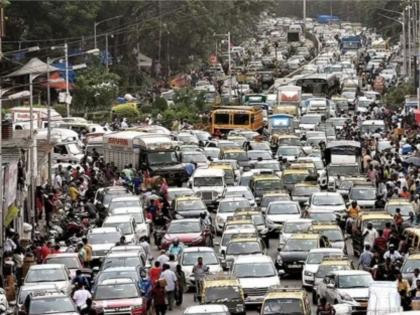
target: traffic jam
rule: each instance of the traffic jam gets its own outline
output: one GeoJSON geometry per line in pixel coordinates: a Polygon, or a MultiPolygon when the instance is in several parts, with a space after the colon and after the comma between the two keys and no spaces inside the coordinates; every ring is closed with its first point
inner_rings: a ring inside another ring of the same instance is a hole
{"type": "MultiPolygon", "coordinates": [[[[304,20],[266,16],[257,24],[258,34],[239,45],[230,45],[228,72],[216,56],[203,66],[191,87],[196,91],[205,91],[207,100],[214,105],[200,128],[183,121],[174,121],[170,129],[161,125],[158,117],[139,124],[125,119],[111,124],[94,124],[80,117],[61,118],[55,111],[51,133],[60,140],[54,147],[52,186],[39,187],[35,193],[39,218],[45,218],[45,227],[36,226],[32,243],[24,245],[12,228],[6,231],[3,274],[6,285],[0,293],[0,314],[38,315],[45,314],[176,314],[195,315],[262,314],[388,314],[420,309],[420,194],[420,157],[416,115],[417,104],[411,96],[399,109],[386,103],[387,91],[401,83],[401,48],[360,24],[308,18],[304,20]]],[[[37,136],[40,142],[46,134],[40,129],[37,136]]],[[[28,114],[16,107],[16,114],[28,114]]]]}

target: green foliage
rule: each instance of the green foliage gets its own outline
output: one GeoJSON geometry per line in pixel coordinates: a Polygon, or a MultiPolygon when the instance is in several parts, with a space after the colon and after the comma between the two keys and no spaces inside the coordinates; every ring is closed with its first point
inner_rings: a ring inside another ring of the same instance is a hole
{"type": "Polygon", "coordinates": [[[168,107],[167,101],[163,98],[161,97],[157,97],[153,103],[152,106],[153,110],[160,112],[161,112],[165,111],[168,107]]]}
{"type": "Polygon", "coordinates": [[[93,65],[86,71],[85,71],[79,75],[75,87],[73,101],[73,106],[75,110],[87,112],[105,110],[110,110],[114,99],[118,96],[118,86],[119,76],[106,70],[103,66],[97,65],[93,65]]]}
{"type": "MultiPolygon", "coordinates": [[[[54,105],[54,109],[63,117],[66,117],[67,115],[67,108],[65,104],[56,104],[58,105],[54,105]]],[[[69,108],[72,109],[72,107],[69,108]]]]}
{"type": "Polygon", "coordinates": [[[129,104],[122,104],[117,106],[112,109],[112,114],[113,118],[126,118],[131,121],[138,119],[140,114],[139,110],[135,107],[129,104]]]}
{"type": "Polygon", "coordinates": [[[407,95],[411,95],[416,93],[413,82],[408,82],[392,88],[388,91],[385,97],[385,102],[388,108],[395,110],[401,109],[401,107],[403,104],[405,100],[405,96],[407,95]]]}

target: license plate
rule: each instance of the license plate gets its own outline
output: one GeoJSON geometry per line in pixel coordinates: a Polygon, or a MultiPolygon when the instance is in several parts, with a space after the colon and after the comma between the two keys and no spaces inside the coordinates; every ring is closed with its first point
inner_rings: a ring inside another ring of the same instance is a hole
{"type": "Polygon", "coordinates": [[[301,268],[301,265],[289,265],[288,268],[301,268]]]}
{"type": "Polygon", "coordinates": [[[360,307],[367,307],[368,305],[368,303],[366,302],[360,302],[359,305],[360,303],[360,307]]]}

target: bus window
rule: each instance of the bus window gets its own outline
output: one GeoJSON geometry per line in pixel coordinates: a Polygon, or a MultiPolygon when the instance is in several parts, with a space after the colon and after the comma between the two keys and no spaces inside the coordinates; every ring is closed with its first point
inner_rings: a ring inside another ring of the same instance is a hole
{"type": "Polygon", "coordinates": [[[227,113],[216,113],[215,116],[215,124],[221,124],[221,125],[225,124],[229,124],[229,114],[227,113]]]}
{"type": "Polygon", "coordinates": [[[249,123],[249,114],[234,114],[233,121],[234,119],[233,124],[236,125],[248,125],[249,123]]]}

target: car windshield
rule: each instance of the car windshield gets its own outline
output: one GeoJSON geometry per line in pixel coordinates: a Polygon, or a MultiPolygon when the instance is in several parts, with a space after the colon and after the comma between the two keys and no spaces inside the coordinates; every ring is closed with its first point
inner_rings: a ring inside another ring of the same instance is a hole
{"type": "Polygon", "coordinates": [[[307,196],[311,196],[313,193],[318,192],[320,191],[319,187],[307,186],[296,186],[293,191],[293,195],[300,196],[298,195],[307,196]]]}
{"type": "Polygon", "coordinates": [[[300,214],[299,209],[297,204],[293,203],[271,203],[268,208],[267,210],[267,214],[272,214],[276,215],[283,214],[300,214]]]}
{"type": "Polygon", "coordinates": [[[315,276],[317,278],[322,278],[322,279],[328,274],[334,271],[345,270],[351,270],[351,266],[347,264],[345,265],[325,265],[321,264],[318,269],[315,276]]]}
{"type": "Polygon", "coordinates": [[[128,222],[104,222],[103,227],[114,227],[121,231],[122,234],[125,235],[133,234],[133,227],[130,221],[128,222]]]}
{"type": "Polygon", "coordinates": [[[202,257],[204,264],[209,265],[217,265],[218,261],[216,256],[214,252],[210,251],[198,251],[196,252],[184,252],[182,257],[181,264],[184,266],[194,266],[197,262],[198,257],[202,257]]]}
{"type": "Polygon", "coordinates": [[[177,207],[176,211],[180,211],[199,210],[207,209],[201,199],[196,199],[194,200],[188,200],[178,201],[177,203],[177,207]]]}
{"type": "Polygon", "coordinates": [[[120,200],[116,201],[111,201],[109,208],[111,210],[118,208],[136,207],[141,208],[141,204],[140,201],[136,200],[120,200]]]}
{"type": "Polygon", "coordinates": [[[95,245],[100,244],[104,244],[115,243],[119,241],[121,236],[121,234],[117,232],[113,233],[100,233],[88,234],[88,239],[90,244],[95,245]]]}
{"type": "Polygon", "coordinates": [[[399,204],[401,205],[387,205],[386,207],[386,211],[391,214],[393,215],[396,213],[396,209],[399,208],[401,211],[401,215],[405,216],[409,216],[410,212],[414,212],[413,206],[410,204],[405,205],[399,204]]]}
{"type": "Polygon", "coordinates": [[[70,153],[75,155],[79,154],[83,154],[83,153],[80,148],[76,143],[69,143],[67,146],[67,148],[70,153]]]}
{"type": "Polygon", "coordinates": [[[316,222],[316,221],[323,222],[331,222],[336,220],[337,218],[336,214],[329,212],[310,212],[308,218],[311,219],[316,222]]]}
{"type": "Polygon", "coordinates": [[[260,180],[256,181],[255,186],[257,190],[278,190],[282,189],[282,183],[280,179],[268,179],[266,180],[260,180]]]}
{"type": "Polygon", "coordinates": [[[66,281],[68,280],[68,278],[64,269],[50,268],[52,269],[30,269],[25,280],[25,283],[44,282],[66,281]]]}
{"type": "Polygon", "coordinates": [[[123,284],[103,285],[98,285],[93,298],[95,300],[108,300],[123,299],[138,298],[139,294],[134,283],[127,284],[123,284]]]}
{"type": "Polygon", "coordinates": [[[261,245],[257,242],[240,242],[242,243],[237,242],[231,243],[233,242],[229,243],[226,250],[226,254],[229,255],[238,255],[251,254],[255,254],[262,253],[261,245]]]}
{"type": "Polygon", "coordinates": [[[147,155],[148,164],[153,165],[176,164],[177,164],[178,160],[175,152],[169,151],[161,151],[159,152],[148,152],[147,155]]]}
{"type": "Polygon", "coordinates": [[[327,237],[327,239],[331,242],[333,242],[344,241],[342,232],[341,231],[339,228],[336,229],[323,230],[320,235],[327,237]]]}
{"type": "Polygon", "coordinates": [[[143,223],[144,221],[144,217],[142,208],[117,208],[112,211],[113,216],[114,215],[128,215],[132,216],[135,220],[136,224],[143,223]]]}
{"type": "Polygon", "coordinates": [[[248,158],[251,160],[256,160],[260,159],[264,160],[268,160],[272,159],[272,156],[270,152],[266,151],[254,151],[250,150],[252,151],[248,151],[248,158]]]}
{"type": "Polygon", "coordinates": [[[318,248],[318,243],[317,239],[288,239],[286,243],[283,250],[286,251],[309,251],[314,248],[318,248]]]}
{"type": "Polygon", "coordinates": [[[285,315],[300,315],[305,313],[303,306],[303,301],[300,299],[280,298],[282,299],[269,299],[264,302],[264,308],[262,313],[265,315],[267,314],[278,315],[284,314],[285,315]]]}
{"type": "Polygon", "coordinates": [[[224,153],[224,159],[232,159],[238,161],[246,161],[248,160],[246,152],[242,151],[237,151],[239,152],[228,152],[224,153]]]}
{"type": "Polygon", "coordinates": [[[305,174],[286,174],[282,176],[283,182],[286,184],[295,184],[303,181],[307,178],[309,174],[307,173],[303,173],[305,174]]]}
{"type": "Polygon", "coordinates": [[[270,145],[268,143],[264,142],[251,142],[250,145],[251,146],[253,150],[269,150],[267,151],[271,150],[270,145]]]}
{"type": "Polygon", "coordinates": [[[301,232],[305,232],[309,230],[311,228],[312,224],[311,222],[288,222],[286,221],[283,227],[283,232],[289,234],[301,232]]]}
{"type": "Polygon", "coordinates": [[[127,196],[131,196],[124,190],[119,190],[117,191],[111,191],[104,194],[103,199],[103,205],[109,205],[113,198],[118,197],[127,196]]]}
{"type": "Polygon", "coordinates": [[[253,195],[251,191],[247,189],[239,190],[227,190],[225,193],[225,197],[243,197],[249,199],[253,199],[253,195]]]}
{"type": "Polygon", "coordinates": [[[420,268],[420,260],[416,259],[407,259],[403,265],[401,269],[401,272],[404,273],[413,273],[415,268],[420,268]]]}
{"type": "Polygon", "coordinates": [[[350,200],[375,200],[376,198],[376,189],[374,188],[355,188],[353,187],[350,192],[349,197],[350,200]]]}
{"type": "Polygon", "coordinates": [[[211,176],[207,177],[194,177],[194,186],[198,187],[207,186],[223,186],[223,177],[214,176],[211,176]]]}
{"type": "Polygon", "coordinates": [[[138,273],[137,273],[135,268],[131,269],[133,270],[115,271],[103,271],[98,274],[98,277],[96,281],[98,284],[102,284],[103,281],[110,279],[121,279],[121,278],[125,279],[129,278],[130,279],[137,280],[138,278],[138,273]]]}
{"type": "Polygon", "coordinates": [[[302,125],[303,124],[319,124],[317,123],[321,122],[321,116],[316,116],[304,115],[306,116],[302,116],[300,121],[302,125]]]}
{"type": "Polygon", "coordinates": [[[264,216],[261,214],[254,214],[256,215],[252,215],[252,220],[253,222],[256,226],[265,225],[264,216]]]}
{"type": "Polygon", "coordinates": [[[347,288],[368,288],[373,281],[372,276],[370,275],[341,275],[343,276],[339,276],[338,283],[338,288],[346,289],[347,288]]]}
{"type": "Polygon", "coordinates": [[[331,194],[327,194],[329,195],[314,195],[312,199],[312,204],[316,206],[344,206],[344,201],[341,195],[331,194]]]}
{"type": "Polygon", "coordinates": [[[103,270],[114,267],[132,267],[143,266],[143,264],[140,258],[136,256],[131,256],[133,257],[107,257],[103,263],[103,270]]]}
{"type": "Polygon", "coordinates": [[[68,313],[72,312],[77,313],[77,308],[73,302],[69,297],[47,297],[49,298],[35,299],[31,300],[29,308],[29,315],[39,315],[55,313],[68,313]]]}
{"type": "Polygon", "coordinates": [[[343,253],[335,252],[316,252],[312,253],[309,253],[306,263],[309,264],[320,264],[324,257],[331,257],[335,256],[339,257],[343,256],[343,253]]]}
{"type": "Polygon", "coordinates": [[[207,159],[205,155],[200,153],[193,154],[183,153],[182,156],[182,162],[185,163],[191,163],[195,162],[196,163],[206,163],[207,161],[207,159]]]}
{"type": "Polygon", "coordinates": [[[177,198],[177,197],[184,196],[190,196],[194,195],[194,192],[192,190],[188,189],[173,190],[169,189],[168,192],[168,199],[173,200],[177,198]]]}
{"type": "Polygon", "coordinates": [[[192,221],[194,222],[186,221],[172,221],[168,229],[168,234],[173,234],[200,233],[201,231],[201,226],[199,222],[200,221],[192,221]]]}
{"type": "Polygon", "coordinates": [[[213,302],[214,303],[227,301],[234,300],[241,300],[240,287],[232,286],[219,286],[217,287],[210,287],[205,290],[205,292],[206,292],[204,297],[205,303],[209,303],[213,302]]]}
{"type": "Polygon", "coordinates": [[[246,199],[242,199],[244,200],[228,201],[221,201],[219,204],[218,212],[221,213],[226,213],[233,212],[237,209],[242,208],[250,208],[250,204],[248,200],[246,199]]]}
{"type": "Polygon", "coordinates": [[[261,203],[261,207],[267,207],[271,202],[278,201],[286,201],[290,200],[290,199],[289,195],[285,194],[286,195],[280,195],[268,196],[264,196],[262,199],[261,203]]]}
{"type": "Polygon", "coordinates": [[[255,165],[255,168],[258,169],[267,169],[275,171],[280,171],[280,164],[278,162],[274,162],[266,163],[268,162],[258,163],[258,161],[255,165]]]}
{"type": "Polygon", "coordinates": [[[300,149],[297,147],[279,147],[277,151],[277,155],[280,156],[298,156],[300,152],[300,149]]]}
{"type": "Polygon", "coordinates": [[[276,272],[272,263],[261,263],[249,262],[251,263],[246,263],[234,264],[233,271],[233,273],[236,277],[241,278],[251,278],[268,277],[272,277],[276,276],[276,272]]]}
{"type": "Polygon", "coordinates": [[[76,257],[49,257],[51,258],[47,258],[47,264],[64,264],[67,268],[72,269],[77,269],[81,268],[81,264],[78,258],[76,257]]]}
{"type": "Polygon", "coordinates": [[[328,167],[327,165],[328,175],[331,176],[339,176],[337,175],[344,176],[353,176],[359,174],[359,170],[357,165],[329,165],[328,167]]]}

